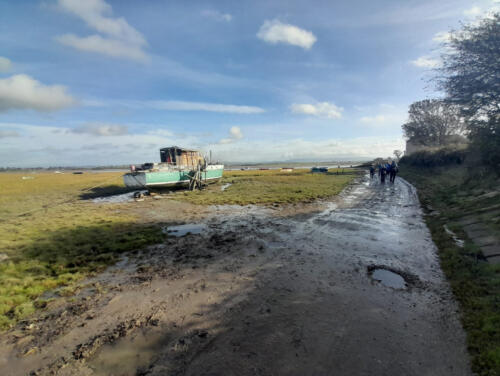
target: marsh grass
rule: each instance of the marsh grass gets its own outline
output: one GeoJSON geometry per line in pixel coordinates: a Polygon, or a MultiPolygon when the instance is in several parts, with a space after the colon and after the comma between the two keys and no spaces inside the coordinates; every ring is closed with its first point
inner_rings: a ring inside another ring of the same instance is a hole
{"type": "Polygon", "coordinates": [[[43,293],[54,288],[61,288],[61,295],[70,293],[73,285],[84,277],[99,270],[116,261],[121,252],[134,250],[162,240],[161,232],[156,226],[137,223],[134,217],[123,212],[117,213],[117,206],[100,205],[80,200],[80,196],[99,184],[109,185],[111,183],[119,184],[122,174],[112,173],[86,174],[81,175],[44,173],[32,174],[0,174],[0,252],[6,260],[0,263],[0,328],[7,328],[44,305],[43,293]],[[33,179],[22,179],[22,176],[33,176],[33,179]]]}
{"type": "MultiPolygon", "coordinates": [[[[122,184],[122,173],[85,173],[81,175],[44,173],[25,173],[0,173],[0,328],[7,328],[45,305],[44,293],[57,288],[61,296],[71,294],[77,282],[90,274],[98,272],[116,261],[123,252],[137,250],[147,245],[161,242],[163,238],[159,223],[143,223],[147,213],[136,214],[139,207],[136,203],[98,204],[83,199],[101,195],[118,194],[128,190],[122,184]],[[33,179],[23,179],[23,175],[33,179]]],[[[176,191],[174,199],[197,204],[262,204],[306,201],[335,195],[355,177],[354,170],[346,170],[344,174],[310,174],[306,169],[284,174],[278,170],[226,172],[222,181],[201,192],[176,191]],[[233,184],[222,193],[220,186],[225,183],[233,184]]]]}
{"type": "Polygon", "coordinates": [[[313,174],[307,169],[297,169],[292,172],[282,172],[278,170],[253,170],[224,172],[224,176],[219,184],[210,186],[207,190],[200,192],[183,192],[180,199],[196,204],[210,205],[215,204],[233,204],[237,205],[258,204],[274,204],[305,202],[321,198],[326,198],[338,194],[359,172],[354,169],[333,169],[326,173],[317,173],[313,174]],[[226,190],[221,191],[220,184],[231,184],[226,190]]]}
{"type": "Polygon", "coordinates": [[[472,360],[473,371],[477,374],[486,376],[500,375],[500,266],[478,260],[479,248],[468,239],[465,232],[457,220],[467,214],[474,213],[491,229],[492,233],[500,234],[498,215],[481,214],[478,210],[499,206],[500,196],[490,197],[481,195],[499,187],[495,176],[490,176],[486,179],[477,179],[471,176],[465,166],[452,166],[445,168],[420,168],[403,165],[399,173],[417,187],[421,202],[431,206],[440,213],[436,216],[427,216],[426,221],[438,248],[442,268],[462,309],[462,322],[467,334],[467,341],[472,360]],[[442,229],[445,223],[466,242],[463,248],[456,245],[452,238],[442,229]]]}

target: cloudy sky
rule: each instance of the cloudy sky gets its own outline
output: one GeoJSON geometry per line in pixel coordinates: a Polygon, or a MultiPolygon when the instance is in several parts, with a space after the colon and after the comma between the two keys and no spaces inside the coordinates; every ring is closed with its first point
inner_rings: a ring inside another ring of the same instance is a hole
{"type": "Polygon", "coordinates": [[[394,149],[404,148],[400,125],[405,121],[408,104],[414,101],[438,95],[426,80],[439,62],[440,43],[446,39],[448,30],[459,27],[460,21],[471,22],[500,5],[497,0],[404,0],[297,1],[293,0],[258,1],[76,0],[0,0],[0,166],[101,165],[136,163],[159,160],[159,147],[174,145],[211,150],[218,159],[228,162],[296,160],[366,159],[390,155],[394,149]]]}

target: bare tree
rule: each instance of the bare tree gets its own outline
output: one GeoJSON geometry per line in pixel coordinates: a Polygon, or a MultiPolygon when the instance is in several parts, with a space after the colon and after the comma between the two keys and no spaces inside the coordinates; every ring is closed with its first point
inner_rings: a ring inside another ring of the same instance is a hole
{"type": "Polygon", "coordinates": [[[450,136],[460,134],[464,134],[465,128],[465,124],[461,116],[458,107],[442,100],[432,99],[415,102],[410,105],[408,122],[402,126],[405,136],[409,139],[417,143],[427,146],[438,146],[445,145],[450,136]]]}
{"type": "Polygon", "coordinates": [[[393,153],[397,161],[399,162],[400,159],[403,154],[403,151],[399,150],[394,150],[394,152],[393,153]]]}
{"type": "Polygon", "coordinates": [[[497,13],[483,19],[479,24],[464,25],[461,30],[452,32],[450,40],[446,45],[446,53],[442,56],[443,62],[443,67],[437,71],[441,74],[437,77],[438,87],[447,93],[449,102],[460,106],[464,114],[469,118],[482,119],[500,116],[500,14],[497,13]]]}
{"type": "Polygon", "coordinates": [[[462,114],[466,116],[472,149],[480,155],[484,163],[493,167],[497,171],[500,164],[500,13],[496,13],[475,24],[463,26],[461,30],[453,32],[445,53],[443,57],[443,67],[439,70],[441,75],[437,77],[438,87],[446,92],[448,96],[447,101],[460,106],[462,114]]]}

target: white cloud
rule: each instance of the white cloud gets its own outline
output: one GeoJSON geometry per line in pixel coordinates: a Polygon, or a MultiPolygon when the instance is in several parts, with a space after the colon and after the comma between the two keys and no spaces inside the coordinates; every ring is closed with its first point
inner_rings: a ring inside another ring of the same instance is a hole
{"type": "Polygon", "coordinates": [[[19,133],[15,131],[9,130],[0,130],[0,138],[16,137],[20,137],[19,133]]]}
{"type": "Polygon", "coordinates": [[[59,0],[59,6],[64,10],[75,15],[85,21],[89,27],[96,29],[98,31],[116,38],[126,40],[139,45],[147,43],[142,35],[142,34],[129,25],[124,18],[112,18],[105,15],[112,15],[112,7],[103,0],[87,0],[83,1],[79,0],[59,0]]]}
{"type": "Polygon", "coordinates": [[[360,120],[362,123],[371,124],[382,124],[386,123],[388,119],[386,115],[378,115],[374,116],[366,116],[361,118],[360,120]]]}
{"type": "Polygon", "coordinates": [[[147,134],[149,135],[153,135],[165,137],[172,137],[174,134],[172,132],[165,129],[154,129],[156,130],[148,131],[147,134]]]}
{"type": "Polygon", "coordinates": [[[0,73],[8,72],[11,68],[11,61],[7,58],[0,56],[0,73]]]}
{"type": "Polygon", "coordinates": [[[451,34],[452,33],[443,31],[441,32],[436,33],[432,39],[434,42],[441,43],[449,42],[451,38],[451,34]]]}
{"type": "Polygon", "coordinates": [[[202,16],[213,19],[213,20],[221,22],[223,21],[226,22],[230,22],[232,19],[232,15],[228,13],[223,13],[216,10],[205,10],[201,12],[202,16]]]}
{"type": "Polygon", "coordinates": [[[368,125],[372,127],[389,127],[394,126],[399,127],[405,122],[407,115],[406,111],[401,113],[395,113],[379,114],[372,116],[365,116],[360,118],[360,123],[368,125]]]}
{"type": "Polygon", "coordinates": [[[473,6],[473,7],[463,11],[464,16],[473,17],[479,16],[482,12],[482,10],[481,8],[477,6],[473,6]]]}
{"type": "Polygon", "coordinates": [[[349,139],[329,139],[311,141],[302,139],[290,139],[267,141],[263,140],[240,143],[222,143],[210,146],[214,154],[215,158],[227,162],[247,162],[252,163],[274,161],[314,161],[369,160],[378,157],[386,157],[390,155],[397,149],[404,149],[404,140],[400,137],[358,137],[349,139]],[[254,152],[259,149],[259,153],[254,152]]]}
{"type": "Polygon", "coordinates": [[[92,123],[87,123],[79,126],[75,128],[71,129],[71,132],[81,134],[88,134],[96,136],[119,136],[128,134],[128,127],[125,125],[114,124],[92,123]]]}
{"type": "Polygon", "coordinates": [[[222,104],[199,102],[171,101],[154,101],[145,103],[151,107],[162,110],[187,111],[202,111],[226,113],[251,114],[263,113],[265,110],[259,107],[222,104]]]}
{"type": "Polygon", "coordinates": [[[229,133],[229,137],[221,139],[218,144],[228,144],[233,143],[243,138],[243,134],[240,127],[236,126],[234,126],[230,128],[229,133]]]}
{"type": "MultiPolygon", "coordinates": [[[[306,140],[299,138],[289,138],[285,136],[276,139],[261,137],[243,142],[237,142],[208,144],[206,135],[198,134],[186,134],[181,138],[168,133],[162,134],[163,128],[142,133],[132,133],[106,137],[104,142],[93,134],[71,132],[71,129],[51,126],[37,126],[25,124],[0,123],[0,129],[19,132],[20,137],[11,137],[0,149],[0,166],[16,166],[27,167],[31,166],[70,165],[78,166],[132,164],[148,161],[159,161],[159,148],[170,145],[176,145],[208,151],[212,150],[214,158],[226,162],[250,162],[283,161],[367,160],[380,156],[388,156],[396,149],[404,149],[403,137],[364,137],[335,139],[326,137],[322,140],[306,140]]],[[[145,128],[152,125],[144,124],[139,128],[145,128]]],[[[134,125],[128,124],[129,128],[134,125]]]]}
{"type": "Polygon", "coordinates": [[[66,87],[58,85],[47,86],[27,75],[19,74],[4,79],[0,79],[0,112],[15,109],[33,109],[39,111],[55,111],[75,104],[76,102],[74,98],[66,92],[66,87]]]}
{"type": "Polygon", "coordinates": [[[276,19],[274,20],[266,20],[257,33],[258,38],[272,44],[283,43],[298,46],[309,50],[317,40],[313,33],[290,24],[285,24],[276,19]]]}
{"type": "Polygon", "coordinates": [[[231,137],[235,139],[239,139],[243,138],[243,134],[240,128],[241,127],[234,126],[232,127],[231,127],[229,132],[231,137]]]}
{"type": "Polygon", "coordinates": [[[72,34],[66,34],[55,38],[60,42],[60,43],[81,50],[91,52],[95,52],[114,57],[121,57],[142,62],[147,62],[149,59],[148,55],[139,47],[135,45],[131,45],[125,42],[116,39],[104,38],[99,35],[93,35],[86,37],[79,37],[72,34]]]}
{"type": "Polygon", "coordinates": [[[331,119],[337,119],[342,117],[343,108],[339,107],[332,103],[326,102],[322,102],[314,104],[292,104],[290,108],[293,113],[296,113],[331,119]]]}
{"type": "MultiPolygon", "coordinates": [[[[179,139],[153,132],[131,133],[120,135],[111,135],[104,137],[97,137],[93,134],[87,133],[74,133],[71,128],[50,126],[37,126],[28,124],[0,123],[0,129],[6,129],[18,132],[21,136],[11,138],[0,147],[0,166],[58,166],[65,165],[82,166],[143,163],[147,161],[159,161],[159,148],[170,145],[184,145],[188,147],[198,147],[198,138],[190,136],[183,138],[181,143],[179,139]]],[[[139,128],[152,126],[150,124],[143,124],[139,128]]],[[[129,128],[133,125],[127,124],[129,128]]]]}
{"type": "Polygon", "coordinates": [[[426,56],[422,56],[415,60],[411,61],[412,64],[420,68],[435,68],[440,66],[441,62],[437,59],[426,56]]]}
{"type": "Polygon", "coordinates": [[[148,44],[143,35],[131,26],[128,23],[124,18],[112,18],[112,7],[103,0],[58,0],[59,8],[80,18],[91,28],[108,36],[103,38],[101,35],[92,35],[85,37],[81,37],[70,34],[63,35],[56,38],[61,43],[81,50],[99,53],[114,57],[121,57],[144,62],[149,60],[148,55],[142,50],[148,44]]]}

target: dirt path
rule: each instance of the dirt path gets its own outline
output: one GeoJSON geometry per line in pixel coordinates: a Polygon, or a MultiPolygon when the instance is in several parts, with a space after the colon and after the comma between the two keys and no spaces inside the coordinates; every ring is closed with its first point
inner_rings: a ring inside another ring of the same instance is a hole
{"type": "Polygon", "coordinates": [[[442,375],[470,375],[464,332],[459,324],[456,305],[440,270],[435,247],[423,222],[415,190],[401,178],[393,185],[383,185],[365,178],[331,202],[324,203],[323,211],[312,213],[302,210],[243,207],[217,207],[205,220],[202,233],[175,238],[123,262],[87,284],[72,301],[50,309],[46,316],[30,321],[3,336],[0,345],[0,367],[5,375],[44,374],[75,375],[442,375]]]}

